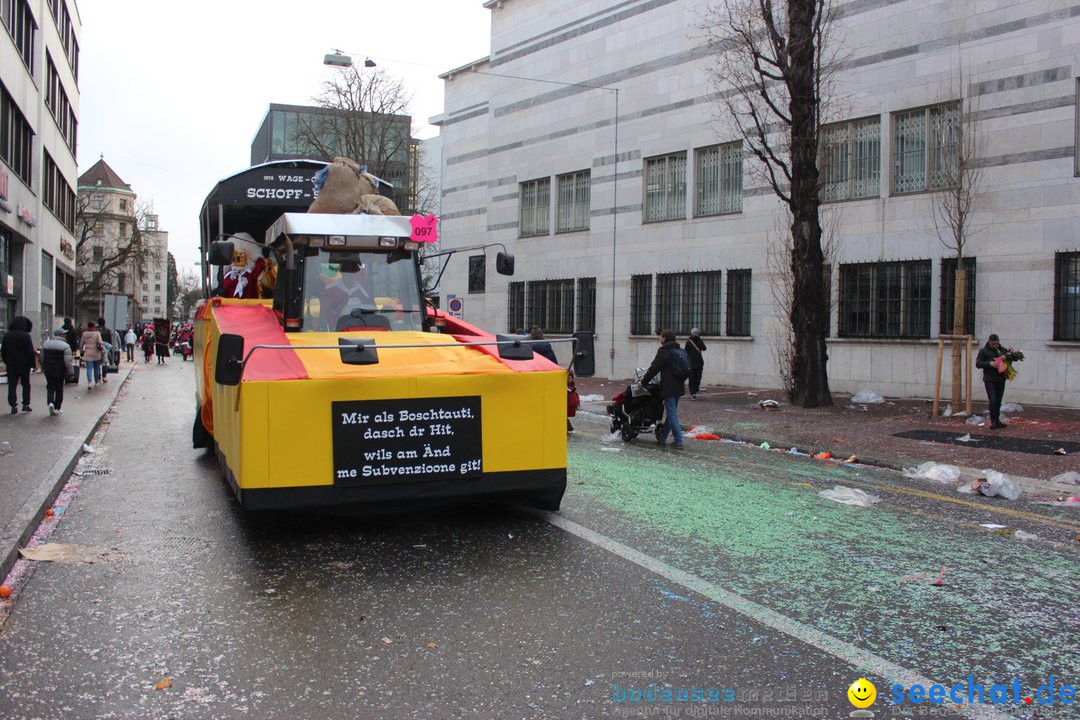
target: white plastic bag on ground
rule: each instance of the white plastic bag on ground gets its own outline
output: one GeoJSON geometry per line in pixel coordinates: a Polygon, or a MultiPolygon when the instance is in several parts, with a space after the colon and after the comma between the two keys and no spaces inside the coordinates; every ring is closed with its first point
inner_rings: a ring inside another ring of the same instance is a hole
{"type": "Polygon", "coordinates": [[[1053,482],[1068,484],[1080,484],[1080,473],[1073,471],[1068,471],[1055,476],[1050,479],[1053,482]]]}
{"type": "Polygon", "coordinates": [[[1001,405],[1000,411],[1003,413],[1023,413],[1023,407],[1016,403],[1005,403],[1001,405]]]}
{"type": "Polygon", "coordinates": [[[986,483],[980,483],[980,492],[985,495],[992,496],[999,495],[1010,500],[1015,500],[1020,496],[1021,492],[1020,486],[1011,477],[997,471],[988,469],[983,471],[986,478],[986,483]]]}
{"type": "Polygon", "coordinates": [[[840,486],[834,486],[833,490],[825,490],[818,493],[820,497],[840,503],[848,505],[863,507],[870,507],[871,505],[880,501],[879,496],[869,494],[861,490],[840,486]]]}
{"type": "Polygon", "coordinates": [[[932,461],[927,461],[916,467],[908,468],[904,469],[903,473],[905,477],[927,479],[946,484],[951,484],[960,480],[961,473],[958,467],[951,465],[936,463],[932,461]]]}
{"type": "Polygon", "coordinates": [[[1020,540],[1025,541],[1030,541],[1038,539],[1038,535],[1033,533],[1029,533],[1022,530],[1015,530],[1014,537],[1020,540]]]}
{"type": "Polygon", "coordinates": [[[983,417],[979,415],[973,415],[965,420],[965,424],[976,426],[982,426],[985,421],[983,417]]]}
{"type": "Polygon", "coordinates": [[[851,398],[851,404],[876,404],[884,402],[884,398],[875,391],[869,388],[867,388],[862,390],[851,398]]]}

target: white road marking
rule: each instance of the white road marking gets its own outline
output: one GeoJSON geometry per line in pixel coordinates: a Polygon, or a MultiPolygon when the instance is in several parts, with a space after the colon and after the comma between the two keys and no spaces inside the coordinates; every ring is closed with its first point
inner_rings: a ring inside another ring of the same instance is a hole
{"type": "MultiPolygon", "coordinates": [[[[900,684],[908,688],[917,684],[927,689],[939,683],[840,639],[829,635],[722,588],[710,582],[637,550],[554,513],[536,510],[525,510],[535,516],[594,545],[749,618],[808,645],[866,672],[885,678],[890,686],[900,684]]],[[[947,702],[942,704],[971,720],[1007,720],[1010,716],[1001,712],[995,705],[971,703],[957,704],[947,702]]],[[[887,715],[891,706],[886,705],[880,710],[887,715]]],[[[884,688],[878,693],[883,697],[888,696],[884,688]]]]}

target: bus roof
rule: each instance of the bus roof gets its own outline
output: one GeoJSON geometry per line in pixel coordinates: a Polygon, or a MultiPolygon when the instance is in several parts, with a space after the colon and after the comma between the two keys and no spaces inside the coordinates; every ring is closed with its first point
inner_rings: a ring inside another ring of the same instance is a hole
{"type": "Polygon", "coordinates": [[[247,232],[261,243],[266,231],[282,213],[293,211],[304,212],[315,198],[312,177],[329,163],[323,161],[297,159],[271,162],[251,167],[219,181],[207,196],[200,213],[200,228],[202,251],[206,252],[210,242],[232,233],[247,232]]]}

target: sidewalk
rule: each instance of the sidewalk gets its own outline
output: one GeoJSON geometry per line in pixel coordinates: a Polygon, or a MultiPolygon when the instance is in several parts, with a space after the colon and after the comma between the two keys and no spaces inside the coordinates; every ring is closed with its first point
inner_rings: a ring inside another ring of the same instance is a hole
{"type": "MultiPolygon", "coordinates": [[[[81,373],[79,384],[65,386],[62,415],[50,416],[46,402],[46,382],[41,372],[31,374],[31,413],[11,415],[6,401],[7,384],[0,384],[0,412],[0,449],[5,441],[10,444],[10,452],[0,456],[0,579],[5,577],[18,556],[18,550],[32,534],[44,512],[54,501],[82,453],[82,445],[92,437],[135,364],[122,361],[117,375],[108,375],[108,382],[88,392],[84,369],[81,373]]],[[[20,407],[22,398],[20,387],[18,397],[20,407]]]]}
{"type": "MultiPolygon", "coordinates": [[[[887,398],[883,404],[850,405],[850,395],[833,393],[834,406],[812,409],[791,406],[782,391],[709,386],[693,400],[684,395],[678,407],[682,426],[706,425],[723,438],[787,450],[793,447],[813,455],[826,451],[842,461],[853,455],[862,463],[901,470],[928,461],[959,466],[966,477],[979,477],[983,469],[993,469],[1016,478],[1028,495],[1049,498],[1080,496],[1080,485],[1051,482],[1051,478],[1067,471],[1080,472],[1080,410],[1024,405],[1023,412],[1003,415],[1010,426],[1002,431],[966,424],[966,417],[932,417],[930,401],[887,398]],[[780,410],[764,410],[757,404],[765,398],[779,401],[780,410]],[[1067,452],[1063,455],[1054,453],[1060,448],[1067,452]],[[970,442],[957,442],[966,435],[970,442]]],[[[577,389],[583,401],[579,411],[607,417],[606,406],[615,394],[624,390],[630,381],[577,377],[577,389]],[[603,400],[587,399],[599,395],[603,400]]],[[[976,399],[973,408],[976,414],[986,411],[986,402],[976,399]]]]}

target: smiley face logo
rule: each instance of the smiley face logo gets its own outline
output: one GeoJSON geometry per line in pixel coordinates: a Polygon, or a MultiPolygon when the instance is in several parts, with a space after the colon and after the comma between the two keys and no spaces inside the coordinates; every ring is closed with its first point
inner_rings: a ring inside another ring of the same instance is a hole
{"type": "Polygon", "coordinates": [[[852,705],[857,708],[864,709],[873,704],[876,698],[876,687],[870,682],[864,678],[860,678],[851,685],[848,690],[848,698],[852,705]]]}

